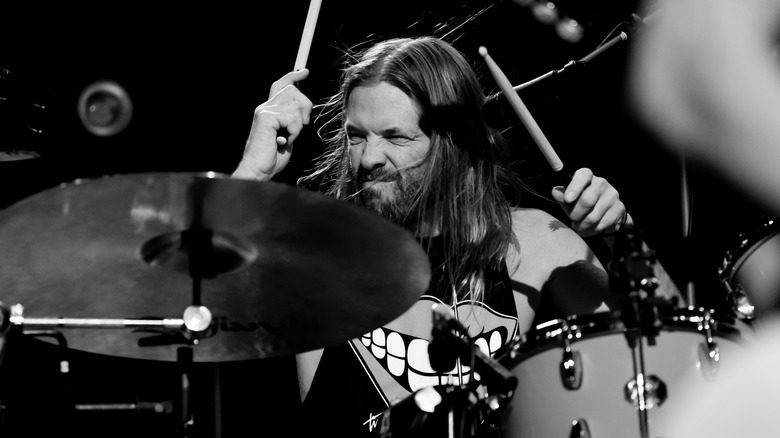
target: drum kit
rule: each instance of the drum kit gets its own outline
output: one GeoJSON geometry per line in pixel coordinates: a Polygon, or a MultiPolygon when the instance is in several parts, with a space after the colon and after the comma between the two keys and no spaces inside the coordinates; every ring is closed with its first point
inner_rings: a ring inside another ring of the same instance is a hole
{"type": "MultiPolygon", "coordinates": [[[[738,360],[755,342],[753,314],[747,315],[735,307],[724,315],[705,308],[681,307],[675,301],[653,295],[657,285],[652,268],[656,262],[654,253],[643,244],[637,231],[629,227],[619,234],[612,266],[612,286],[629,298],[624,308],[611,312],[569,316],[541,323],[513,340],[506,351],[493,358],[481,358],[464,334],[463,327],[449,329],[451,338],[459,341],[447,345],[461,351],[460,358],[473,366],[482,379],[470,386],[461,386],[459,391],[437,389],[436,399],[443,410],[424,409],[432,392],[428,387],[419,391],[385,415],[387,436],[436,436],[446,429],[446,416],[460,420],[453,437],[631,437],[642,438],[675,436],[673,427],[691,394],[705,391],[725,372],[738,373],[738,360]],[[419,406],[416,416],[407,414],[412,400],[419,406]],[[417,430],[410,433],[402,426],[418,424],[417,430]],[[404,421],[404,425],[392,424],[394,416],[404,421]],[[464,407],[465,392],[473,396],[464,407]],[[426,418],[420,412],[441,414],[426,418]]],[[[773,234],[769,234],[759,241],[742,242],[742,247],[727,252],[723,262],[731,279],[742,268],[729,262],[737,257],[744,263],[773,234]]],[[[741,303],[743,311],[748,302],[746,296],[728,298],[730,303],[741,303]]],[[[742,286],[735,278],[731,287],[742,286]]]]}
{"type": "MultiPolygon", "coordinates": [[[[279,183],[246,181],[212,173],[143,173],[78,180],[39,192],[0,211],[1,339],[10,343],[14,334],[54,334],[63,348],[109,356],[180,364],[232,362],[285,356],[331,345],[357,337],[405,312],[427,287],[431,273],[426,253],[410,233],[370,212],[341,201],[279,183]]],[[[738,245],[726,254],[720,273],[734,308],[728,315],[700,308],[683,308],[654,296],[653,254],[637,243],[638,234],[628,227],[619,236],[612,265],[614,285],[629,298],[630,306],[613,313],[575,315],[542,323],[514,340],[502,355],[489,357],[473,344],[458,321],[442,316],[435,320],[432,347],[445,345],[459,360],[468,361],[479,376],[468,385],[427,388],[387,409],[383,426],[388,436],[419,436],[419,431],[446,428],[445,423],[414,421],[422,398],[433,393],[450,418],[460,419],[454,436],[556,437],[666,437],[665,425],[679,410],[678,387],[705,386],[717,380],[720,369],[729,367],[751,336],[751,313],[746,291],[750,266],[765,263],[776,234],[774,221],[767,221],[759,231],[740,237],[738,245]]],[[[180,421],[192,426],[186,403],[181,403],[180,421]]],[[[184,370],[181,397],[188,397],[189,377],[184,370]]]]}
{"type": "MultiPolygon", "coordinates": [[[[410,307],[427,287],[431,274],[427,256],[410,233],[364,209],[284,184],[241,180],[214,173],[143,173],[78,180],[40,192],[0,211],[0,286],[3,341],[14,339],[13,334],[53,334],[63,348],[114,357],[178,363],[183,371],[181,397],[189,398],[188,364],[229,362],[285,356],[340,343],[387,323],[410,307]]],[[[615,246],[613,282],[629,299],[630,305],[614,313],[571,316],[542,323],[514,340],[502,355],[489,357],[473,344],[458,321],[440,314],[432,334],[432,348],[444,345],[460,360],[468,361],[479,377],[467,385],[426,388],[386,410],[383,427],[387,436],[420,436],[421,431],[438,433],[447,427],[446,416],[459,420],[448,436],[568,437],[666,437],[665,425],[679,410],[677,389],[716,382],[720,369],[729,367],[751,336],[749,304],[745,290],[749,267],[765,259],[776,234],[773,221],[767,221],[761,231],[740,237],[738,246],[726,254],[720,273],[734,308],[726,315],[699,308],[682,308],[654,296],[653,254],[637,243],[638,235],[628,226],[615,246]],[[434,394],[445,416],[430,416],[427,423],[415,419],[425,395],[434,394]]],[[[194,427],[187,403],[180,403],[182,430],[194,427]]],[[[432,367],[443,356],[430,350],[432,367]]],[[[448,358],[437,369],[450,369],[448,358]]]]}

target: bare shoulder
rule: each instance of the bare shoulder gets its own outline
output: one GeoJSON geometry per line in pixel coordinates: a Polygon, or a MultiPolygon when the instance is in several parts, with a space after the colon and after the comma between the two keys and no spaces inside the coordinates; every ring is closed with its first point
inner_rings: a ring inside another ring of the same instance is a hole
{"type": "MultiPolygon", "coordinates": [[[[513,229],[517,242],[507,253],[507,265],[512,281],[516,284],[522,283],[549,297],[546,301],[560,314],[581,314],[617,308],[618,304],[609,288],[607,273],[585,241],[568,226],[551,215],[543,211],[531,209],[517,209],[512,213],[513,229]]],[[[525,312],[532,315],[537,311],[538,304],[528,301],[533,312],[525,312]]],[[[523,305],[518,305],[519,314],[524,311],[523,305]]]]}
{"type": "Polygon", "coordinates": [[[512,211],[512,225],[514,234],[523,253],[521,257],[526,258],[530,256],[535,257],[540,256],[557,264],[567,264],[579,260],[587,259],[592,256],[592,252],[583,239],[567,225],[543,210],[523,208],[517,208],[512,211]]]}

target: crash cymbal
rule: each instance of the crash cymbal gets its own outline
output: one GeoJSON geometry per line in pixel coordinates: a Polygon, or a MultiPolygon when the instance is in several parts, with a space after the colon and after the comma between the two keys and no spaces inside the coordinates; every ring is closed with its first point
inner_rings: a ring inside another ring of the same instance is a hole
{"type": "MultiPolygon", "coordinates": [[[[144,173],[80,180],[43,191],[0,211],[0,299],[7,305],[22,303],[26,317],[106,318],[181,318],[186,307],[198,301],[212,312],[214,322],[193,348],[195,362],[216,362],[264,358],[311,350],[357,337],[395,318],[412,305],[428,286],[431,272],[426,254],[410,233],[373,213],[353,205],[281,183],[246,181],[213,174],[177,173],[144,173]]],[[[177,339],[135,329],[61,328],[71,348],[102,354],[174,362],[179,344],[146,346],[177,339]]]]}

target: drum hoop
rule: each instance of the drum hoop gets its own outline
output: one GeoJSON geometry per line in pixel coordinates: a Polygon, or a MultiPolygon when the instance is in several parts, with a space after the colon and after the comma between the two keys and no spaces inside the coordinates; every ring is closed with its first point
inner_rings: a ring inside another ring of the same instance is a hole
{"type": "MultiPolygon", "coordinates": [[[[618,311],[582,315],[576,315],[555,319],[539,324],[524,334],[517,337],[504,354],[498,357],[499,362],[510,367],[540,353],[557,347],[561,349],[564,345],[563,335],[566,326],[572,335],[568,341],[572,344],[606,334],[617,334],[638,329],[626,327],[618,311]]],[[[701,307],[662,309],[660,318],[663,324],[663,331],[668,332],[680,331],[701,333],[705,337],[704,324],[709,314],[710,335],[737,341],[741,338],[742,334],[733,317],[718,315],[714,310],[701,307]]]]}

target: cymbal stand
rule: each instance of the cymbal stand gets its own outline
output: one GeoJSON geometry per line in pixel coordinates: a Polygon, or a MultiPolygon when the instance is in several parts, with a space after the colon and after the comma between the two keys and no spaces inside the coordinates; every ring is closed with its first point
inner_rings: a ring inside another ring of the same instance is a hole
{"type": "MultiPolygon", "coordinates": [[[[202,315],[195,310],[196,317],[203,325],[198,329],[205,330],[211,325],[211,313],[202,304],[202,280],[215,278],[219,272],[218,254],[213,242],[214,232],[202,224],[201,220],[204,215],[203,199],[207,196],[208,186],[201,181],[196,181],[189,194],[192,200],[192,215],[193,221],[188,228],[182,231],[179,250],[187,256],[189,274],[192,280],[192,305],[187,309],[195,309],[206,310],[202,315]]],[[[190,408],[192,399],[191,385],[192,379],[192,366],[193,352],[191,346],[182,346],[177,349],[177,361],[181,369],[181,386],[180,417],[181,424],[180,437],[187,438],[194,436],[195,426],[195,420],[190,408]]]]}
{"type": "Polygon", "coordinates": [[[191,392],[191,385],[193,366],[193,354],[192,347],[187,346],[177,348],[177,363],[180,367],[181,381],[181,391],[177,412],[179,416],[180,426],[177,434],[183,438],[188,438],[194,436],[195,428],[195,423],[193,414],[191,410],[191,403],[192,399],[191,392]]]}
{"type": "MultiPolygon", "coordinates": [[[[189,309],[207,309],[201,305],[202,299],[202,279],[207,278],[214,278],[217,273],[207,262],[215,258],[215,249],[212,241],[213,231],[195,225],[181,233],[181,250],[188,255],[189,263],[189,273],[192,280],[192,304],[189,309]]],[[[192,394],[191,390],[193,367],[193,351],[191,346],[182,346],[177,349],[177,362],[180,368],[181,376],[181,397],[179,405],[180,427],[179,434],[180,438],[190,438],[195,435],[195,419],[191,410],[192,394]]],[[[204,331],[210,325],[211,317],[210,311],[206,317],[208,323],[203,327],[204,331]]]]}
{"type": "Polygon", "coordinates": [[[656,262],[655,252],[647,249],[634,226],[627,226],[620,230],[615,243],[616,247],[615,258],[611,266],[611,280],[613,288],[629,298],[622,310],[622,318],[626,329],[625,335],[632,352],[634,375],[626,384],[624,388],[625,400],[637,407],[640,434],[640,438],[649,438],[650,434],[649,430],[648,411],[666,399],[666,388],[664,382],[655,375],[647,375],[645,367],[644,340],[653,345],[662,325],[658,310],[659,306],[671,304],[666,300],[655,297],[658,281],[654,275],[653,266],[656,262]]]}

